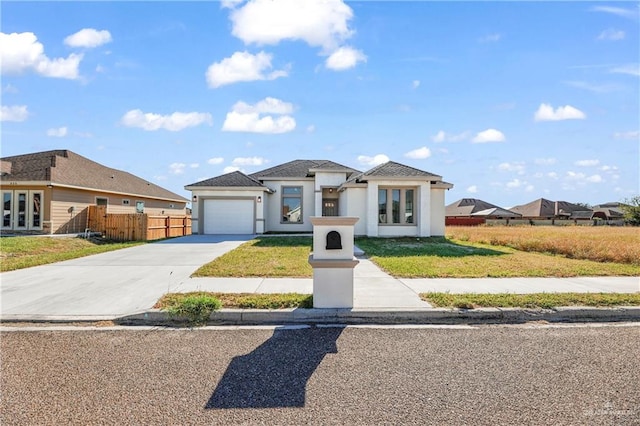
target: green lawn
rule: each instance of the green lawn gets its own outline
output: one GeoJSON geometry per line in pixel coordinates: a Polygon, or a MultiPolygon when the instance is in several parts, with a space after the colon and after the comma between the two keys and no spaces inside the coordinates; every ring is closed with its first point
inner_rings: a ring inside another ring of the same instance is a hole
{"type": "Polygon", "coordinates": [[[263,294],[231,293],[189,292],[191,293],[169,293],[164,295],[153,307],[165,310],[178,305],[187,298],[195,296],[212,296],[219,300],[224,308],[257,309],[274,309],[297,308],[313,308],[313,296],[306,294],[289,293],[281,294],[263,294]]]}
{"type": "MultiPolygon", "coordinates": [[[[365,251],[372,261],[393,276],[405,278],[434,277],[468,278],[485,277],[557,277],[580,276],[640,276],[640,265],[609,263],[572,259],[559,255],[519,251],[512,248],[438,238],[356,238],[356,244],[365,251]]],[[[242,277],[312,277],[312,269],[307,262],[312,245],[312,237],[259,237],[218,258],[197,270],[193,276],[242,277]]]]}
{"type": "Polygon", "coordinates": [[[621,306],[640,306],[640,293],[625,294],[621,293],[546,293],[524,294],[460,294],[438,293],[422,293],[421,298],[436,307],[459,308],[468,309],[486,307],[502,307],[507,308],[511,307],[528,308],[548,308],[571,306],[608,307],[621,306]]]}
{"type": "Polygon", "coordinates": [[[219,257],[198,269],[192,276],[199,277],[213,276],[218,277],[291,277],[308,278],[312,276],[312,269],[307,260],[312,248],[312,237],[260,237],[245,243],[236,249],[219,257]]]}
{"type": "Polygon", "coordinates": [[[107,243],[97,244],[91,241],[80,238],[60,237],[1,237],[0,242],[0,271],[4,272],[67,260],[144,244],[143,242],[107,243]]]}

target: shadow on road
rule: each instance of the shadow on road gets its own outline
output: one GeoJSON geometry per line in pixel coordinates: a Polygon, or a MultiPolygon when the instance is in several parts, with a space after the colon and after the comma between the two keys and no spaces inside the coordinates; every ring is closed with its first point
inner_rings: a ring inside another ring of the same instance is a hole
{"type": "Polygon", "coordinates": [[[206,405],[205,409],[228,408],[256,408],[301,407],[305,406],[306,383],[327,354],[337,353],[337,341],[344,328],[305,328],[296,330],[276,329],[270,338],[250,353],[233,359],[206,405]]]}

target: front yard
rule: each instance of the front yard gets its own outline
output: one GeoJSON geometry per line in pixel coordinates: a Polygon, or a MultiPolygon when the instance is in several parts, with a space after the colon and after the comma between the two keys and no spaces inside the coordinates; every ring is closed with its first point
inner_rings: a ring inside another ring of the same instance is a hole
{"type": "MultiPolygon", "coordinates": [[[[356,238],[356,245],[365,251],[372,261],[392,276],[403,278],[469,278],[492,277],[559,277],[582,276],[640,276],[640,263],[617,263],[571,258],[565,255],[518,250],[510,247],[443,238],[356,238]]],[[[275,237],[267,236],[257,238],[218,258],[197,270],[193,276],[240,277],[285,277],[308,278],[312,277],[312,270],[307,261],[311,251],[312,237],[275,237]]]]}

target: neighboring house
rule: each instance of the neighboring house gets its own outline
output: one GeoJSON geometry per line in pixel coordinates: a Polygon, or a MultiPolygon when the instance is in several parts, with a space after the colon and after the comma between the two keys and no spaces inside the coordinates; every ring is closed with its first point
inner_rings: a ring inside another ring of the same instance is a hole
{"type": "Polygon", "coordinates": [[[523,219],[540,220],[553,220],[557,219],[564,220],[591,220],[593,214],[592,210],[582,206],[563,201],[552,201],[541,198],[527,204],[516,206],[509,209],[513,212],[521,214],[523,219]]]}
{"type": "Polygon", "coordinates": [[[604,220],[613,221],[623,220],[624,216],[623,203],[615,202],[606,203],[594,206],[593,207],[594,215],[593,213],[594,218],[599,218],[604,220]]]}
{"type": "Polygon", "coordinates": [[[162,215],[185,215],[187,199],[127,172],[109,168],[67,150],[48,151],[0,158],[0,185],[2,193],[3,210],[2,229],[3,233],[25,232],[46,234],[83,232],[86,228],[88,220],[88,206],[97,205],[106,205],[108,213],[132,213],[141,212],[162,215]]]}
{"type": "Polygon", "coordinates": [[[378,166],[364,173],[328,160],[295,160],[248,175],[238,171],[188,185],[184,188],[192,192],[192,215],[193,233],[204,234],[260,234],[270,232],[312,232],[312,225],[309,218],[313,216],[354,216],[360,219],[355,226],[355,235],[380,236],[444,236],[444,192],[454,185],[441,181],[443,177],[391,161],[378,166]]]}
{"type": "Polygon", "coordinates": [[[482,200],[471,198],[463,198],[446,206],[445,213],[447,219],[452,218],[474,218],[497,219],[510,219],[521,218],[520,214],[500,207],[482,200]]]}

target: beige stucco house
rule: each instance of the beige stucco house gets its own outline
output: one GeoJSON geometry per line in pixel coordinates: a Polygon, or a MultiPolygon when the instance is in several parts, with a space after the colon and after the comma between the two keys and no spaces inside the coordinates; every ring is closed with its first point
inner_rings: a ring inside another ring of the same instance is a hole
{"type": "Polygon", "coordinates": [[[94,205],[106,205],[108,213],[148,213],[154,215],[185,215],[187,199],[127,172],[107,167],[67,150],[48,151],[0,158],[0,184],[3,206],[2,233],[37,233],[46,234],[83,232],[87,228],[88,218],[88,207],[94,205]]]}
{"type": "Polygon", "coordinates": [[[355,227],[355,235],[378,236],[444,236],[445,224],[444,192],[454,185],[443,181],[441,176],[391,161],[362,172],[328,160],[295,160],[248,175],[237,171],[185,186],[192,194],[192,232],[200,234],[259,234],[271,232],[312,232],[311,216],[352,216],[360,218],[355,227]]]}

